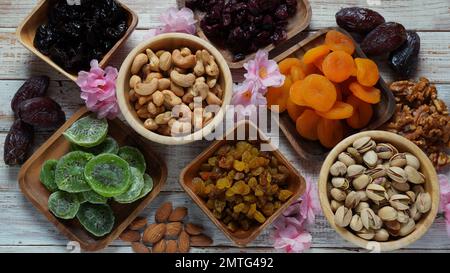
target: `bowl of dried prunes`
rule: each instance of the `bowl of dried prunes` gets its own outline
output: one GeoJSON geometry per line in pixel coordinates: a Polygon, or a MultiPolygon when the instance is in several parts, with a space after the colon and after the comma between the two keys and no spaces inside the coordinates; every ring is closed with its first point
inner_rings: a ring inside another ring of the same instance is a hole
{"type": "Polygon", "coordinates": [[[100,67],[104,67],[113,55],[124,42],[137,25],[138,19],[137,15],[125,5],[116,0],[78,0],[74,1],[60,0],[42,0],[33,10],[18,28],[16,34],[20,42],[28,49],[51,66],[70,79],[75,81],[80,70],[88,70],[92,59],[98,60],[100,67]]]}

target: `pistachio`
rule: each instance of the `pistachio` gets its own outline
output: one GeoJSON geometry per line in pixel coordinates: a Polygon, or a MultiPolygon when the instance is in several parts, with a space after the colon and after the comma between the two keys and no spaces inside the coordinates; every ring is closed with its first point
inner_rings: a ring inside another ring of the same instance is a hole
{"type": "Polygon", "coordinates": [[[390,205],[394,208],[401,211],[409,209],[409,205],[410,199],[407,195],[399,194],[394,194],[396,195],[392,195],[389,200],[390,205]]]}
{"type": "Polygon", "coordinates": [[[417,221],[417,220],[421,218],[422,214],[422,213],[419,212],[417,208],[416,203],[412,204],[409,210],[409,214],[410,218],[411,218],[417,221]]]}
{"type": "Polygon", "coordinates": [[[370,229],[373,228],[377,229],[381,228],[382,223],[381,220],[375,213],[372,209],[368,208],[365,208],[361,210],[360,214],[363,225],[366,229],[370,229]]]}
{"type": "Polygon", "coordinates": [[[365,228],[364,228],[355,234],[358,234],[356,235],[363,239],[368,240],[372,240],[375,236],[375,232],[373,230],[369,230],[365,228]]]}
{"type": "Polygon", "coordinates": [[[376,146],[375,144],[370,137],[363,137],[361,138],[356,140],[353,144],[353,148],[357,149],[359,153],[364,153],[376,146]]]}
{"type": "Polygon", "coordinates": [[[360,165],[349,165],[347,171],[347,177],[350,178],[354,178],[364,173],[366,169],[364,166],[360,165]]]}
{"type": "Polygon", "coordinates": [[[401,225],[401,227],[398,234],[400,236],[405,236],[409,234],[414,231],[415,227],[415,221],[413,219],[409,219],[407,223],[401,225]]]}
{"type": "Polygon", "coordinates": [[[392,221],[397,219],[397,212],[394,208],[389,206],[386,206],[382,208],[378,211],[378,216],[384,221],[392,221]]]}
{"type": "Polygon", "coordinates": [[[360,201],[364,201],[364,202],[369,200],[369,197],[368,199],[367,194],[365,190],[359,190],[361,191],[357,191],[358,196],[359,194],[360,200],[360,201]]]}
{"type": "Polygon", "coordinates": [[[363,162],[362,156],[361,155],[358,150],[352,147],[348,147],[347,150],[348,155],[350,155],[354,161],[358,164],[362,164],[363,162]]]}
{"type": "Polygon", "coordinates": [[[361,217],[359,215],[355,214],[352,218],[350,224],[350,228],[355,231],[357,232],[363,229],[363,225],[361,219],[361,217]]]}
{"type": "Polygon", "coordinates": [[[336,188],[344,190],[347,190],[349,186],[349,181],[347,179],[340,177],[336,177],[332,179],[332,185],[336,188]]]}
{"type": "Polygon", "coordinates": [[[397,218],[396,220],[401,223],[402,223],[402,224],[407,222],[408,221],[410,217],[409,218],[409,214],[408,214],[404,211],[398,211],[397,214],[397,218]]]}
{"type": "Polygon", "coordinates": [[[412,190],[416,195],[416,196],[420,193],[421,193],[425,192],[424,188],[420,185],[414,185],[412,189],[412,190]]]}
{"type": "Polygon", "coordinates": [[[345,207],[346,206],[342,206],[337,209],[337,210],[334,217],[334,220],[337,226],[341,227],[345,227],[349,225],[351,221],[352,217],[352,211],[345,207]]]}
{"type": "Polygon", "coordinates": [[[365,174],[363,174],[357,177],[352,181],[352,186],[353,184],[354,189],[358,191],[366,188],[368,184],[369,184],[372,182],[372,178],[369,176],[365,174]]]}
{"type": "Polygon", "coordinates": [[[357,213],[361,213],[362,210],[366,208],[369,208],[369,203],[368,203],[364,201],[361,202],[356,206],[355,211],[357,213]]]}
{"type": "Polygon", "coordinates": [[[338,155],[338,160],[343,163],[348,167],[348,166],[356,164],[355,160],[352,157],[349,153],[348,153],[343,152],[338,155]]]}
{"type": "Polygon", "coordinates": [[[389,159],[395,154],[398,152],[396,148],[390,144],[388,143],[380,143],[375,147],[375,151],[380,159],[388,160],[389,159]]]}
{"type": "Polygon", "coordinates": [[[343,203],[341,202],[339,202],[335,200],[331,200],[331,208],[334,214],[336,212],[339,207],[343,206],[343,203]]]}
{"type": "Polygon", "coordinates": [[[387,175],[394,181],[400,183],[406,183],[407,181],[407,177],[406,173],[402,168],[393,166],[395,167],[390,167],[387,171],[387,175]]]}
{"type": "Polygon", "coordinates": [[[376,168],[370,169],[365,172],[368,175],[373,179],[375,179],[383,177],[386,175],[386,170],[382,165],[378,165],[376,168]]]}
{"type": "Polygon", "coordinates": [[[389,187],[386,191],[389,198],[389,199],[393,196],[399,194],[399,193],[395,188],[391,187],[389,187]]]}
{"type": "Polygon", "coordinates": [[[414,203],[416,199],[416,194],[412,191],[408,191],[405,193],[410,199],[410,204],[414,203]]]}
{"type": "Polygon", "coordinates": [[[330,168],[330,174],[334,176],[343,176],[345,175],[347,171],[347,167],[344,163],[340,161],[336,161],[330,168]]]}
{"type": "Polygon", "coordinates": [[[374,150],[368,150],[363,156],[363,160],[366,165],[370,168],[377,166],[378,161],[378,157],[374,150]]]}
{"type": "Polygon", "coordinates": [[[346,200],[347,194],[342,190],[337,188],[333,188],[330,192],[331,195],[333,199],[339,202],[342,202],[346,200]]]}
{"type": "Polygon", "coordinates": [[[409,165],[404,168],[407,178],[408,181],[414,184],[421,184],[425,183],[425,178],[423,174],[418,171],[414,168],[409,165]]]}
{"type": "Polygon", "coordinates": [[[427,213],[431,208],[432,203],[431,201],[431,197],[429,193],[427,193],[423,192],[425,193],[420,193],[417,195],[415,204],[417,208],[418,211],[423,214],[423,213],[427,213]]]}
{"type": "Polygon", "coordinates": [[[389,234],[387,230],[382,228],[382,229],[377,230],[375,234],[374,239],[375,240],[379,242],[384,242],[388,240],[389,238],[389,234]]]}
{"type": "Polygon", "coordinates": [[[345,206],[350,209],[352,209],[356,207],[359,203],[360,201],[360,197],[358,193],[354,191],[351,191],[346,197],[345,202],[345,206]]]}
{"type": "Polygon", "coordinates": [[[389,162],[391,167],[398,167],[402,168],[407,165],[406,154],[404,153],[397,153],[391,158],[389,162]]]}
{"type": "Polygon", "coordinates": [[[409,153],[404,154],[406,155],[407,165],[412,167],[417,170],[419,170],[421,165],[419,160],[418,159],[418,158],[413,155],[409,153]]]}
{"type": "Polygon", "coordinates": [[[384,222],[384,224],[389,230],[394,231],[399,231],[401,227],[401,224],[396,220],[392,221],[388,221],[384,222]]]}
{"type": "Polygon", "coordinates": [[[366,191],[368,198],[376,202],[380,202],[388,198],[385,188],[383,186],[375,184],[372,183],[367,186],[366,191]]]}
{"type": "Polygon", "coordinates": [[[410,186],[409,183],[402,183],[396,182],[392,182],[392,187],[396,190],[400,192],[406,192],[410,190],[410,186]]]}

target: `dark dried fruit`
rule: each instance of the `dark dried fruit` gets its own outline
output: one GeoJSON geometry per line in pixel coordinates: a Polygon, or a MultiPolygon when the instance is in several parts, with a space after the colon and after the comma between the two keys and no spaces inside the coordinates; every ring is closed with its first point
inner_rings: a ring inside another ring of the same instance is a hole
{"type": "Polygon", "coordinates": [[[371,55],[381,55],[395,50],[401,46],[405,42],[407,38],[406,31],[403,25],[393,22],[388,22],[380,25],[370,32],[366,37],[361,44],[361,48],[366,54],[371,55]]]}
{"type": "Polygon", "coordinates": [[[33,138],[33,128],[23,122],[18,118],[13,124],[5,140],[4,149],[4,162],[9,166],[16,165],[24,163],[27,157],[28,150],[32,142],[33,138]]]}
{"type": "Polygon", "coordinates": [[[21,103],[31,98],[40,97],[44,96],[48,88],[49,84],[49,78],[46,76],[37,76],[29,79],[20,87],[14,96],[11,102],[11,107],[15,114],[16,113],[21,103]]]}
{"type": "Polygon", "coordinates": [[[336,14],[336,21],[338,25],[348,31],[352,32],[363,33],[367,33],[371,31],[381,24],[385,23],[384,17],[377,12],[370,9],[357,7],[351,7],[349,8],[343,8],[338,12],[336,14]]]}
{"type": "Polygon", "coordinates": [[[53,100],[47,97],[37,97],[24,101],[19,107],[18,112],[18,116],[26,123],[33,126],[44,129],[53,129],[58,127],[65,122],[65,113],[61,109],[60,105],[53,100]]]}
{"type": "Polygon", "coordinates": [[[420,37],[416,32],[412,31],[407,31],[407,39],[405,43],[399,48],[391,53],[389,58],[389,62],[392,68],[401,76],[405,78],[409,78],[416,70],[418,62],[418,57],[420,50],[420,37]]]}

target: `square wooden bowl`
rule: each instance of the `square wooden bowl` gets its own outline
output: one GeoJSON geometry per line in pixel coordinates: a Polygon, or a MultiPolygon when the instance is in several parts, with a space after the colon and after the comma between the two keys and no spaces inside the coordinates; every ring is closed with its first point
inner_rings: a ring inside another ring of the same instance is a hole
{"type": "MultiPolygon", "coordinates": [[[[279,126],[296,152],[303,158],[310,160],[315,160],[322,161],[330,150],[324,147],[317,141],[312,141],[302,138],[296,130],[296,126],[287,113],[285,112],[279,116],[279,126]]],[[[373,106],[373,117],[367,127],[360,130],[352,130],[349,135],[360,131],[373,130],[379,128],[391,118],[395,111],[396,104],[394,95],[384,81],[381,76],[376,86],[376,87],[381,90],[381,102],[373,106]]],[[[326,33],[331,30],[336,30],[350,37],[353,37],[347,32],[340,28],[327,28],[319,31],[310,36],[278,56],[279,61],[289,57],[296,57],[301,58],[307,50],[324,43],[326,33]]],[[[361,58],[367,58],[367,57],[360,48],[357,42],[353,40],[355,45],[355,51],[354,56],[361,58]]]]}
{"type": "Polygon", "coordinates": [[[217,227],[231,240],[238,246],[243,247],[252,241],[268,226],[295,200],[297,200],[304,192],[306,188],[306,183],[304,179],[284,156],[267,140],[268,138],[252,123],[248,121],[244,121],[238,123],[234,129],[225,135],[224,139],[216,141],[203,152],[188,165],[182,171],[180,175],[180,184],[186,192],[192,199],[204,212],[217,227]],[[242,230],[238,230],[232,233],[223,222],[216,218],[213,214],[207,207],[205,201],[194,192],[192,180],[198,175],[201,165],[207,161],[219,148],[228,143],[237,143],[237,132],[241,133],[245,131],[246,140],[258,146],[262,144],[270,145],[272,148],[271,154],[274,155],[281,164],[287,167],[290,173],[288,180],[288,189],[294,193],[280,208],[261,225],[253,225],[248,231],[242,230]]]}
{"type": "MultiPolygon", "coordinates": [[[[16,35],[19,42],[34,54],[58,71],[70,79],[74,81],[77,79],[78,75],[67,72],[61,67],[54,62],[47,56],[40,52],[33,44],[34,38],[38,27],[47,21],[48,11],[50,4],[54,3],[54,0],[41,0],[38,4],[24,20],[19,26],[16,31],[16,35]]],[[[116,43],[104,56],[99,62],[100,67],[104,68],[113,56],[123,44],[136,27],[138,22],[138,15],[125,5],[116,0],[119,5],[123,8],[128,15],[128,29],[122,38],[116,42],[116,43]]]]}
{"type": "Polygon", "coordinates": [[[59,159],[70,150],[70,144],[61,133],[67,130],[75,121],[91,113],[84,107],[77,112],[40,147],[22,167],[19,173],[18,179],[20,188],[28,200],[52,223],[66,236],[71,240],[78,241],[84,250],[92,251],[96,251],[104,248],[119,236],[127,227],[141,212],[159,193],[167,178],[167,168],[165,164],[152,150],[148,143],[138,136],[133,130],[118,119],[109,121],[109,129],[108,134],[116,140],[120,146],[127,145],[133,146],[139,149],[143,154],[146,160],[147,166],[146,172],[153,178],[154,186],[152,191],[145,197],[131,204],[119,204],[112,201],[109,202],[114,213],[115,217],[115,224],[113,230],[109,234],[102,237],[96,237],[92,235],[83,228],[76,219],[68,220],[63,220],[55,217],[48,209],[48,200],[50,193],[41,183],[39,177],[40,171],[43,164],[46,160],[53,159],[59,159]]]}

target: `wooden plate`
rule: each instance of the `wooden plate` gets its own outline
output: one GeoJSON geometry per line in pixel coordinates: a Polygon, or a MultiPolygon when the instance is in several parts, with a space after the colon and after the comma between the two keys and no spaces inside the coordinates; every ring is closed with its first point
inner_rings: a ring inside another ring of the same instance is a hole
{"type": "Polygon", "coordinates": [[[216,141],[187,166],[182,171],[180,175],[180,184],[186,192],[192,199],[204,212],[217,227],[231,240],[236,244],[241,247],[245,246],[252,241],[284,211],[293,201],[298,199],[304,192],[306,188],[306,183],[304,179],[291,164],[281,153],[280,151],[267,141],[267,137],[252,123],[248,121],[244,121],[238,123],[234,129],[225,136],[223,140],[216,141]],[[256,145],[257,147],[263,144],[270,146],[273,154],[281,164],[287,167],[290,173],[288,180],[288,189],[294,193],[280,208],[261,225],[253,226],[247,231],[243,230],[238,230],[235,232],[231,232],[224,223],[217,219],[207,207],[205,201],[194,192],[192,180],[198,173],[202,164],[206,162],[219,148],[226,144],[231,144],[236,142],[238,131],[240,135],[244,131],[246,135],[246,139],[256,145]],[[249,135],[254,137],[250,138],[249,135]]]}
{"type": "MultiPolygon", "coordinates": [[[[290,18],[286,29],[287,33],[287,39],[280,44],[277,45],[271,44],[265,47],[264,50],[270,52],[278,46],[281,46],[292,38],[293,38],[308,27],[311,21],[312,14],[312,10],[310,4],[308,0],[299,0],[298,2],[296,15],[294,17],[290,18]]],[[[251,54],[247,55],[245,59],[237,62],[233,62],[233,54],[229,50],[222,48],[217,47],[227,62],[230,69],[239,69],[243,67],[243,64],[254,58],[256,53],[251,54]]],[[[198,23],[198,36],[210,42],[200,26],[200,23],[198,23]]],[[[196,11],[195,13],[196,17],[199,22],[204,15],[200,12],[196,11]]],[[[271,55],[272,59],[273,58],[277,57],[271,55]]]]}
{"type": "MultiPolygon", "coordinates": [[[[279,125],[296,152],[302,157],[309,160],[323,160],[330,149],[325,148],[317,141],[312,141],[302,138],[297,132],[295,123],[290,118],[286,112],[281,114],[279,120],[279,125]]],[[[367,127],[361,130],[373,130],[378,128],[389,120],[394,113],[396,104],[394,95],[381,77],[376,87],[381,90],[381,102],[373,106],[374,114],[371,121],[367,127]]],[[[326,28],[328,29],[323,29],[311,35],[307,38],[292,47],[285,52],[279,55],[279,59],[282,60],[288,57],[302,57],[307,50],[323,43],[327,32],[334,29],[343,33],[350,37],[352,36],[343,29],[337,28],[326,28]]],[[[363,53],[358,44],[354,41],[356,48],[354,56],[361,58],[367,58],[367,56],[363,53]]],[[[351,133],[357,132],[356,130],[351,133]]]]}
{"type": "MultiPolygon", "coordinates": [[[[18,27],[16,31],[16,35],[19,42],[34,54],[65,76],[74,81],[76,81],[78,75],[67,72],[61,67],[55,63],[47,56],[43,54],[35,47],[33,43],[37,28],[47,21],[47,15],[50,4],[54,2],[54,0],[42,0],[31,12],[18,27]]],[[[128,29],[122,38],[107,52],[99,63],[99,67],[105,68],[108,62],[123,44],[136,27],[138,22],[138,16],[124,4],[117,1],[128,14],[128,29]]]]}
{"type": "Polygon", "coordinates": [[[43,144],[22,167],[18,177],[19,185],[21,190],[27,198],[52,223],[66,236],[71,240],[78,241],[83,249],[90,251],[96,251],[104,248],[119,236],[127,227],[141,212],[159,193],[167,178],[167,168],[165,164],[152,150],[148,143],[139,137],[133,130],[118,119],[109,121],[109,130],[108,134],[116,140],[120,146],[129,145],[136,147],[143,153],[147,163],[147,168],[146,172],[153,178],[154,186],[152,192],[145,197],[131,204],[120,204],[109,201],[115,216],[115,225],[111,233],[103,237],[96,237],[87,232],[79,223],[77,220],[64,220],[56,218],[48,209],[48,198],[50,193],[41,183],[39,177],[40,171],[43,164],[46,160],[53,159],[58,159],[69,151],[70,147],[70,143],[65,139],[62,133],[80,118],[89,114],[87,108],[82,108],[43,144]]]}

